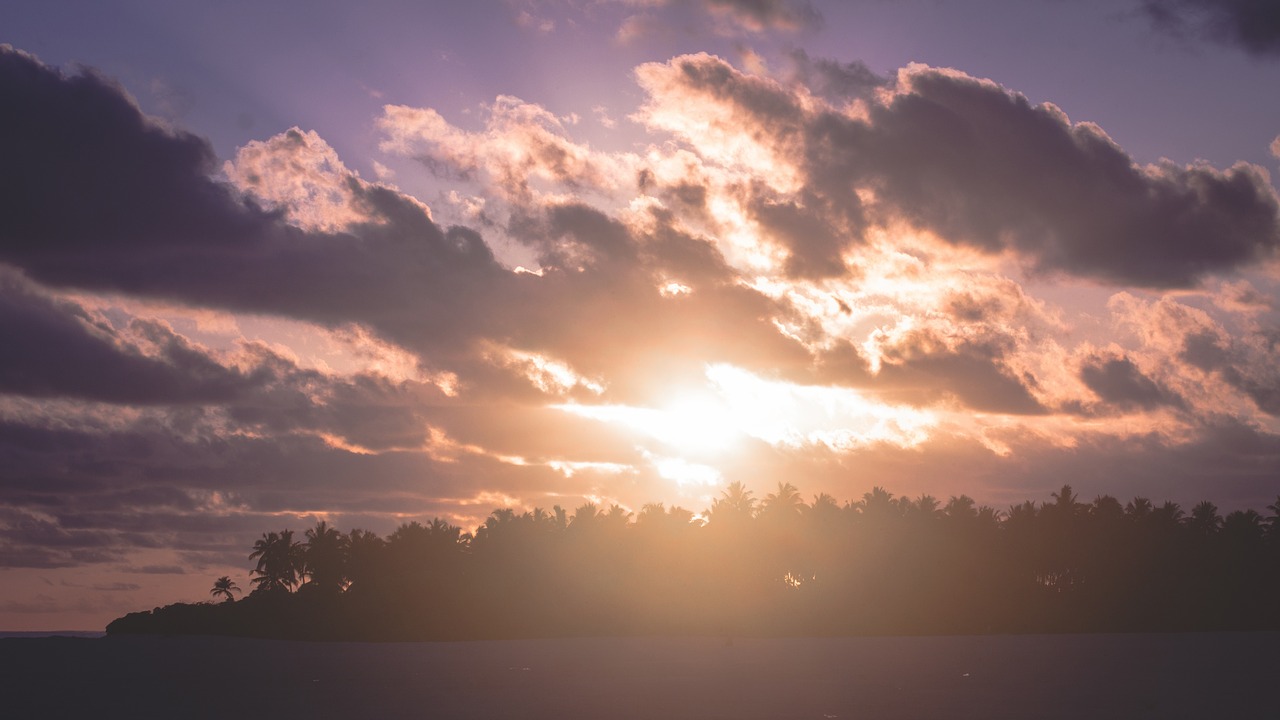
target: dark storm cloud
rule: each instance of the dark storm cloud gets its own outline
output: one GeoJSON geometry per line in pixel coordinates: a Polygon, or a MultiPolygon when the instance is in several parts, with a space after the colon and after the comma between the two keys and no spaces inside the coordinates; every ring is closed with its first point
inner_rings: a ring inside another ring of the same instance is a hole
{"type": "Polygon", "coordinates": [[[1163,406],[1183,407],[1184,403],[1180,397],[1147,376],[1128,357],[1104,356],[1095,355],[1086,359],[1080,370],[1080,378],[1099,398],[1122,409],[1151,409],[1163,406]]]}
{"type": "Polygon", "coordinates": [[[1238,46],[1252,54],[1280,56],[1280,5],[1272,0],[1142,0],[1142,9],[1157,28],[1180,35],[1192,32],[1229,44],[1238,46]]]}

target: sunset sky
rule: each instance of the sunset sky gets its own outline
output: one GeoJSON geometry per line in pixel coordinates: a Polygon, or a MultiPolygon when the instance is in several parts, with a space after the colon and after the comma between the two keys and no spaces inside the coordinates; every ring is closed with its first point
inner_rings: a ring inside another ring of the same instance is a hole
{"type": "Polygon", "coordinates": [[[1280,494],[1280,213],[1280,8],[1247,0],[858,0],[519,0],[467,3],[9,2],[0,11],[0,240],[0,629],[102,628],[113,617],[171,602],[204,600],[220,574],[249,589],[247,552],[263,531],[329,523],[386,533],[403,522],[441,517],[470,530],[494,509],[665,502],[700,512],[735,479],[762,496],[783,482],[848,501],[879,485],[898,495],[968,496],[999,509],[1071,484],[1086,501],[1101,493],[1262,510],[1280,494]]]}

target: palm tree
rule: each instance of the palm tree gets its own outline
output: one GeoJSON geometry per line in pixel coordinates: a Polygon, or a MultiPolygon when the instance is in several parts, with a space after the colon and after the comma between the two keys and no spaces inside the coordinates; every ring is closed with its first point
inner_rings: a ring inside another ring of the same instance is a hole
{"type": "Polygon", "coordinates": [[[1004,515],[1002,512],[989,506],[983,505],[978,508],[978,520],[980,526],[991,528],[998,528],[1004,515]]]}
{"type": "Polygon", "coordinates": [[[589,501],[576,508],[570,519],[569,527],[575,529],[575,532],[580,532],[593,526],[596,520],[603,517],[604,513],[597,504],[589,501]]]}
{"type": "Polygon", "coordinates": [[[1104,523],[1113,524],[1120,521],[1124,515],[1124,508],[1116,498],[1110,495],[1102,495],[1097,497],[1089,507],[1088,512],[1091,517],[1104,523]]]}
{"type": "Polygon", "coordinates": [[[947,518],[954,521],[963,520],[971,520],[977,517],[976,501],[966,495],[951,496],[942,510],[943,515],[947,518]]]}
{"type": "Polygon", "coordinates": [[[1171,501],[1165,501],[1162,505],[1155,509],[1152,514],[1152,519],[1159,525],[1163,527],[1174,527],[1182,523],[1185,513],[1179,504],[1171,501]]]}
{"type": "Polygon", "coordinates": [[[850,505],[861,519],[877,522],[882,522],[900,518],[903,514],[903,506],[893,498],[893,494],[876,485],[870,492],[864,493],[862,499],[850,505]]]}
{"type": "MultiPolygon", "coordinates": [[[[412,558],[411,562],[428,562],[439,557],[463,552],[468,544],[469,536],[463,534],[462,529],[438,517],[425,526],[416,521],[403,524],[388,536],[387,544],[395,555],[412,558]]],[[[501,528],[512,525],[518,519],[512,510],[505,508],[494,511],[477,532],[477,537],[487,539],[501,528]]]]}
{"type": "Polygon", "coordinates": [[[1256,510],[1249,509],[1241,511],[1233,511],[1224,518],[1221,531],[1223,536],[1239,545],[1248,546],[1259,546],[1265,535],[1265,520],[1256,510]]]}
{"type": "Polygon", "coordinates": [[[1272,512],[1265,520],[1269,537],[1274,539],[1280,542],[1280,495],[1277,495],[1276,502],[1265,507],[1272,512]]]}
{"type": "Polygon", "coordinates": [[[937,498],[923,493],[917,500],[913,502],[905,498],[900,499],[900,505],[905,516],[913,520],[922,521],[929,521],[943,516],[943,511],[937,498]]]}
{"type": "Polygon", "coordinates": [[[383,566],[386,543],[376,534],[371,531],[355,528],[347,534],[347,561],[346,574],[350,587],[366,589],[372,585],[376,585],[385,573],[383,566]]]}
{"type": "Polygon", "coordinates": [[[1193,507],[1191,514],[1185,521],[1188,527],[1198,534],[1205,536],[1215,535],[1222,529],[1223,519],[1219,516],[1217,506],[1209,501],[1202,501],[1193,507]]]}
{"type": "Polygon", "coordinates": [[[777,492],[768,494],[762,502],[760,508],[761,516],[773,518],[793,518],[799,516],[805,507],[802,497],[798,489],[790,483],[779,482],[777,492]]]}
{"type": "Polygon", "coordinates": [[[1043,505],[1042,509],[1053,515],[1064,517],[1075,517],[1084,512],[1088,506],[1078,501],[1078,497],[1070,484],[1064,484],[1059,491],[1051,493],[1054,502],[1043,505]]]}
{"type": "Polygon", "coordinates": [[[315,526],[305,532],[307,542],[303,551],[303,568],[308,578],[307,587],[328,592],[337,592],[343,589],[346,583],[345,569],[348,546],[347,537],[335,528],[328,526],[327,521],[321,520],[315,526]]]}
{"type": "Polygon", "coordinates": [[[241,592],[241,590],[233,580],[228,576],[222,576],[216,580],[210,592],[210,596],[217,597],[222,596],[225,602],[234,602],[234,597],[233,592],[241,592]]]}
{"type": "Polygon", "coordinates": [[[293,540],[293,532],[287,529],[278,533],[274,532],[264,533],[261,539],[256,540],[249,559],[258,561],[252,573],[259,575],[250,582],[257,586],[254,590],[264,592],[291,591],[299,582],[304,565],[301,545],[293,540]]]}
{"type": "MultiPolygon", "coordinates": [[[[427,526],[415,521],[402,524],[387,537],[384,554],[388,564],[387,571],[397,585],[404,588],[409,597],[420,598],[436,587],[456,582],[472,537],[463,534],[462,529],[436,517],[427,526]]],[[[476,533],[477,546],[502,545],[504,537],[509,537],[515,515],[508,508],[505,512],[495,512],[476,533]],[[495,517],[508,519],[495,521],[495,517]]]]}
{"type": "Polygon", "coordinates": [[[635,524],[637,528],[662,527],[667,517],[665,505],[660,502],[656,503],[647,503],[643,505],[640,511],[636,516],[636,520],[635,524]]]}
{"type": "Polygon", "coordinates": [[[756,516],[756,500],[740,481],[733,481],[722,493],[722,497],[715,500],[707,514],[714,520],[718,518],[734,518],[746,520],[756,516]]]}
{"type": "Polygon", "coordinates": [[[1136,497],[1125,505],[1125,515],[1131,518],[1140,520],[1147,518],[1153,510],[1152,502],[1147,498],[1143,497],[1136,497]]]}

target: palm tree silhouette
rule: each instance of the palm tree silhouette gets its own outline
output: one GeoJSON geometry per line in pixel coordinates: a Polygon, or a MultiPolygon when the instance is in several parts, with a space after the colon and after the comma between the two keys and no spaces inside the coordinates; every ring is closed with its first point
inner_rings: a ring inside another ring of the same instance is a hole
{"type": "Polygon", "coordinates": [[[228,575],[217,578],[209,594],[215,598],[221,596],[224,598],[223,602],[234,602],[234,597],[233,592],[242,592],[237,585],[228,575]]]}
{"type": "Polygon", "coordinates": [[[293,540],[293,531],[286,529],[279,533],[273,532],[265,533],[254,545],[249,559],[258,561],[252,573],[258,575],[251,582],[258,587],[254,590],[265,592],[291,591],[298,584],[304,565],[304,560],[301,545],[293,540]]]}
{"type": "Polygon", "coordinates": [[[1280,495],[1277,495],[1276,501],[1265,508],[1271,511],[1271,515],[1265,518],[1264,522],[1266,526],[1268,538],[1273,541],[1280,542],[1280,495]]]}
{"type": "Polygon", "coordinates": [[[904,516],[914,521],[925,522],[939,518],[944,515],[944,511],[938,499],[928,494],[923,494],[913,502],[903,497],[900,503],[904,516]]]}
{"type": "Polygon", "coordinates": [[[307,585],[326,592],[336,592],[342,590],[346,582],[345,566],[348,547],[347,537],[335,528],[328,526],[327,521],[321,520],[314,527],[306,531],[307,542],[303,550],[303,568],[309,579],[307,585]]]}
{"type": "Polygon", "coordinates": [[[799,516],[803,511],[805,507],[802,497],[798,489],[790,483],[779,482],[777,492],[768,494],[760,504],[760,512],[762,517],[777,518],[791,518],[799,516]]]}
{"type": "Polygon", "coordinates": [[[1125,514],[1131,518],[1139,520],[1147,518],[1153,512],[1153,506],[1150,500],[1144,497],[1136,497],[1125,505],[1125,514]]]}
{"type": "Polygon", "coordinates": [[[876,485],[870,492],[864,493],[861,500],[851,504],[851,508],[863,519],[881,523],[901,518],[904,513],[904,505],[899,501],[894,499],[893,494],[876,485]]]}
{"type": "Polygon", "coordinates": [[[752,491],[746,489],[740,481],[734,481],[727,486],[721,497],[714,500],[707,514],[714,524],[715,519],[726,519],[743,521],[753,518],[757,511],[757,502],[753,495],[752,491]]]}
{"type": "Polygon", "coordinates": [[[1217,506],[1209,501],[1202,501],[1193,507],[1191,515],[1186,521],[1188,527],[1198,534],[1204,536],[1216,535],[1222,529],[1223,519],[1219,516],[1217,506]]]}

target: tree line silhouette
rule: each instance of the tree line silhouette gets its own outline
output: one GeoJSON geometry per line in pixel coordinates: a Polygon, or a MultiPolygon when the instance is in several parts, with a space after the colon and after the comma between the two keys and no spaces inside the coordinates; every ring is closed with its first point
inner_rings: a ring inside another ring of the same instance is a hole
{"type": "Polygon", "coordinates": [[[299,540],[290,529],[265,533],[252,545],[252,593],[236,601],[237,586],[227,575],[218,579],[210,593],[222,602],[172,605],[125,616],[108,625],[108,633],[222,634],[337,640],[427,640],[629,634],[800,635],[1162,631],[1280,629],[1280,495],[1266,517],[1251,509],[1222,515],[1206,500],[1186,512],[1176,503],[1136,498],[1126,503],[1105,495],[1084,503],[1067,484],[1040,505],[1030,500],[1000,512],[963,496],[900,498],[879,487],[844,505],[825,493],[807,503],[789,482],[759,500],[740,483],[732,483],[700,517],[681,507],[647,504],[638,513],[587,503],[573,511],[496,509],[473,534],[440,519],[403,524],[385,538],[360,528],[344,533],[321,520],[299,540]]]}

